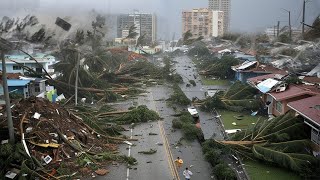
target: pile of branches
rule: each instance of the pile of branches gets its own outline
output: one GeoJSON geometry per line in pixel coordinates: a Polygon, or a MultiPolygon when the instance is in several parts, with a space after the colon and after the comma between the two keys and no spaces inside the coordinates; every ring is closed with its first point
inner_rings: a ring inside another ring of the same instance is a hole
{"type": "Polygon", "coordinates": [[[184,139],[191,141],[198,139],[200,143],[204,142],[204,136],[202,131],[200,128],[196,127],[196,123],[200,123],[196,121],[195,121],[191,115],[187,112],[182,112],[179,118],[173,119],[172,122],[172,127],[176,129],[181,129],[184,135],[184,139]]]}
{"type": "MultiPolygon", "coordinates": [[[[12,110],[14,128],[17,130],[15,136],[19,138],[18,144],[12,144],[8,143],[0,146],[0,165],[1,169],[0,173],[2,177],[13,168],[18,168],[20,172],[19,176],[23,177],[25,173],[28,178],[32,179],[36,177],[43,179],[56,179],[62,176],[69,176],[72,174],[78,176],[82,176],[81,172],[78,168],[85,167],[89,167],[88,171],[91,172],[104,165],[110,160],[118,160],[122,162],[133,161],[133,159],[129,159],[124,156],[117,154],[117,143],[126,140],[121,138],[107,136],[99,133],[86,124],[82,119],[63,108],[59,104],[54,104],[47,100],[41,98],[32,97],[22,100],[15,104],[12,110]],[[70,174],[64,174],[61,170],[62,164],[68,167],[70,174]]],[[[82,175],[88,175],[87,172],[82,175]]]]}
{"type": "Polygon", "coordinates": [[[175,83],[172,87],[173,91],[173,93],[168,100],[169,101],[175,104],[185,106],[190,104],[191,102],[190,98],[189,100],[188,98],[184,93],[180,87],[176,84],[175,83]]]}
{"type": "Polygon", "coordinates": [[[207,63],[209,64],[204,64],[202,70],[201,68],[201,72],[198,74],[205,75],[213,75],[219,77],[223,79],[230,79],[234,77],[234,73],[236,73],[229,67],[234,66],[239,64],[239,60],[231,56],[224,56],[220,59],[215,59],[214,63],[210,62],[207,63]]]}
{"type": "Polygon", "coordinates": [[[238,112],[249,110],[255,111],[261,108],[261,104],[260,100],[255,98],[256,93],[256,89],[255,89],[248,85],[240,82],[236,82],[226,91],[221,91],[217,92],[214,96],[207,99],[204,102],[201,106],[201,109],[205,111],[211,111],[216,108],[217,109],[226,109],[238,112]]]}
{"type": "Polygon", "coordinates": [[[299,174],[304,177],[311,179],[315,179],[319,178],[319,160],[312,155],[312,143],[309,139],[310,128],[304,124],[303,119],[295,117],[290,113],[274,118],[270,121],[262,120],[258,121],[253,127],[241,132],[237,132],[229,141],[220,141],[219,143],[229,148],[247,158],[261,161],[266,163],[270,163],[290,170],[299,174]]]}
{"type": "Polygon", "coordinates": [[[213,172],[218,180],[222,180],[227,179],[233,180],[237,179],[236,176],[235,172],[231,169],[225,161],[225,159],[229,156],[231,152],[229,148],[219,143],[212,139],[210,139],[205,141],[202,145],[202,150],[206,160],[211,164],[213,168],[213,172]]]}

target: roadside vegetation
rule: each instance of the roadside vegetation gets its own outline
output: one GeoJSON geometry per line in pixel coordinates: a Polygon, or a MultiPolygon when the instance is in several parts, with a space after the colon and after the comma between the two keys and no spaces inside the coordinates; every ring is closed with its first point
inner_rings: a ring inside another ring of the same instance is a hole
{"type": "Polygon", "coordinates": [[[181,88],[180,88],[178,84],[173,84],[172,88],[173,90],[173,94],[169,97],[168,101],[169,101],[177,105],[185,106],[190,105],[191,101],[184,93],[181,88]]]}
{"type": "Polygon", "coordinates": [[[260,108],[261,104],[260,100],[255,98],[256,93],[256,89],[255,89],[248,85],[240,82],[235,82],[228,90],[224,91],[220,91],[216,93],[213,97],[208,98],[202,103],[201,108],[202,110],[211,112],[214,109],[226,109],[237,112],[249,111],[256,111],[260,108]]]}
{"type": "Polygon", "coordinates": [[[189,141],[193,141],[197,139],[201,144],[204,140],[203,133],[201,129],[197,127],[196,126],[196,122],[191,115],[187,112],[182,112],[179,117],[172,120],[172,127],[175,129],[181,129],[184,135],[184,137],[183,138],[189,141]]]}
{"type": "Polygon", "coordinates": [[[237,152],[244,158],[252,159],[258,161],[275,165],[292,171],[304,178],[316,178],[319,172],[319,160],[312,155],[312,148],[308,133],[310,130],[303,122],[303,120],[295,117],[290,113],[277,117],[269,121],[260,120],[252,127],[248,128],[244,131],[238,132],[231,137],[230,140],[220,141],[219,143],[231,149],[232,151],[237,152]]]}
{"type": "Polygon", "coordinates": [[[216,177],[219,180],[226,180],[224,179],[236,180],[237,178],[235,173],[228,165],[224,160],[231,152],[229,148],[220,144],[213,140],[210,139],[205,141],[202,145],[202,149],[205,157],[208,162],[213,166],[213,173],[216,177]]]}

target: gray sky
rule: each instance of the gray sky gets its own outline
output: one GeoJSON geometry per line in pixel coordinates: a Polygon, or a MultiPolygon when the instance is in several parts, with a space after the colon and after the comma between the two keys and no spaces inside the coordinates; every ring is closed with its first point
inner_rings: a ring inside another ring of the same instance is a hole
{"type": "MultiPolygon", "coordinates": [[[[182,10],[208,6],[208,0],[0,0],[0,16],[9,15],[35,13],[35,12],[48,14],[57,13],[57,12],[63,15],[75,15],[80,18],[86,15],[83,11],[88,11],[94,9],[98,11],[109,13],[126,13],[131,12],[136,9],[142,12],[156,13],[158,17],[158,37],[163,38],[170,39],[175,31],[177,38],[181,36],[181,14],[182,10]]],[[[291,11],[292,15],[292,25],[295,27],[300,27],[302,4],[303,0],[232,0],[231,25],[231,31],[251,32],[262,31],[267,27],[275,26],[278,20],[280,20],[282,25],[288,25],[288,13],[280,9],[284,8],[291,11]]],[[[307,11],[306,17],[309,24],[320,12],[320,0],[309,0],[306,7],[307,11]]]]}

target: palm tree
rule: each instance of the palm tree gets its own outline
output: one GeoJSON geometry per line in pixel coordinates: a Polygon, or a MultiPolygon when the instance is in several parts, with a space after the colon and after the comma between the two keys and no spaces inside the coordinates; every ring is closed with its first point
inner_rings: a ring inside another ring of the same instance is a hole
{"type": "Polygon", "coordinates": [[[189,42],[191,37],[193,36],[190,30],[188,30],[188,31],[184,33],[183,38],[183,45],[187,45],[191,43],[189,42]]]}
{"type": "Polygon", "coordinates": [[[316,167],[317,159],[309,152],[312,152],[311,147],[311,142],[308,138],[307,129],[302,120],[293,116],[291,113],[287,113],[287,114],[277,117],[269,121],[258,121],[255,126],[244,131],[236,134],[227,141],[218,142],[230,148],[234,151],[246,157],[274,164],[291,170],[300,174],[305,175],[311,171],[316,167]]]}

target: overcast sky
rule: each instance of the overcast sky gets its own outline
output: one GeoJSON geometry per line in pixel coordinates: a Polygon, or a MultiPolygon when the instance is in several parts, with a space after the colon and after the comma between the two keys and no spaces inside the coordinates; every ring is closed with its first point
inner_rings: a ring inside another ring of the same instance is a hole
{"type": "MultiPolygon", "coordinates": [[[[0,16],[7,15],[11,16],[15,14],[25,14],[38,12],[50,14],[59,12],[65,15],[69,15],[76,14],[80,19],[83,11],[88,11],[94,9],[98,11],[115,14],[116,13],[126,13],[131,12],[135,9],[142,12],[155,13],[158,17],[158,37],[163,38],[170,39],[175,31],[177,37],[181,36],[181,12],[183,10],[208,6],[208,0],[0,0],[0,16]]],[[[270,27],[276,25],[277,21],[281,21],[281,25],[288,25],[288,13],[280,9],[284,8],[291,11],[292,15],[292,26],[300,28],[302,5],[303,0],[232,0],[231,23],[231,31],[251,32],[262,31],[267,27],[270,27]]],[[[320,0],[308,0],[306,7],[307,10],[306,17],[308,23],[312,22],[316,16],[320,14],[320,0]]]]}

